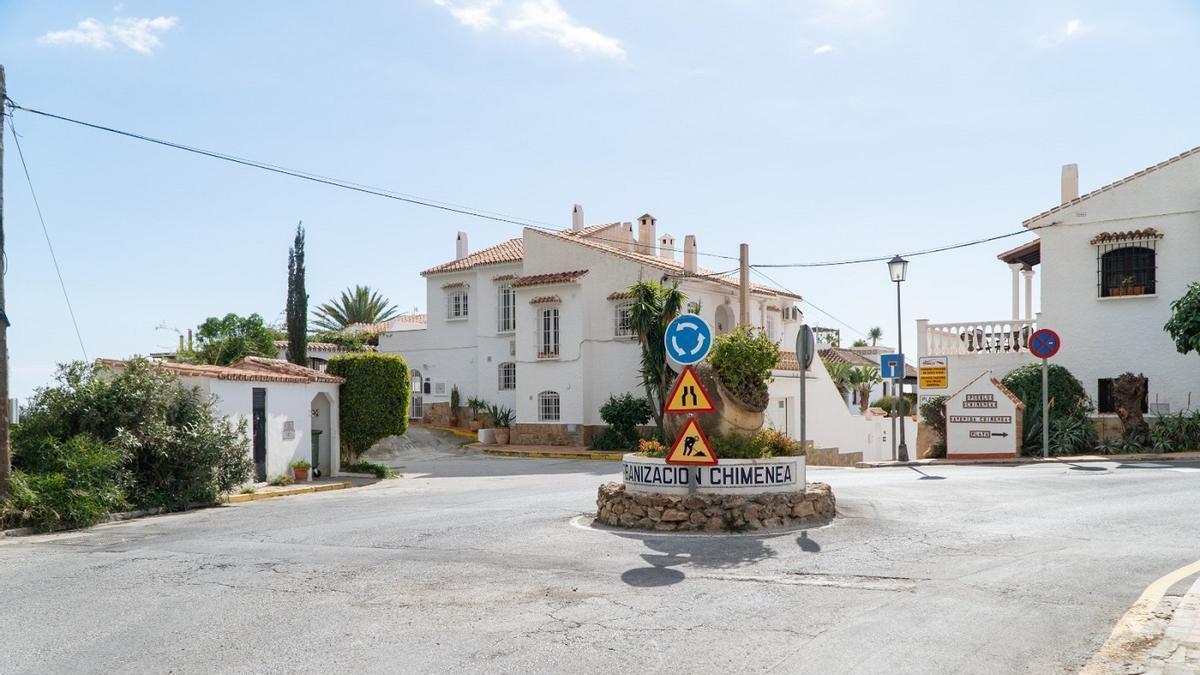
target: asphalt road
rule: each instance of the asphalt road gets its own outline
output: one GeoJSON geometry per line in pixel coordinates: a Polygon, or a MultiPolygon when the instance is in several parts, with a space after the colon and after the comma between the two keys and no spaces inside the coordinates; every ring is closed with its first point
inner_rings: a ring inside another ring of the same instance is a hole
{"type": "Polygon", "coordinates": [[[0,539],[0,673],[540,672],[1035,673],[1072,672],[1084,663],[1145,586],[1167,572],[1200,557],[1200,467],[1193,465],[1095,465],[1008,468],[944,467],[934,469],[810,470],[808,478],[833,484],[841,516],[829,527],[772,536],[643,535],[590,529],[579,516],[593,510],[596,486],[617,476],[615,462],[487,458],[469,450],[398,447],[389,458],[407,477],[362,488],[175,514],[56,535],[0,539]]]}

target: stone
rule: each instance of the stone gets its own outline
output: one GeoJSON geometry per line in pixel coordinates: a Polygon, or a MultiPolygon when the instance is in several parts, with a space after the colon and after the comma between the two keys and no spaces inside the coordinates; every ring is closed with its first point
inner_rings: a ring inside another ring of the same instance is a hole
{"type": "Polygon", "coordinates": [[[627,509],[627,513],[631,514],[638,517],[644,517],[646,514],[646,509],[635,501],[629,503],[627,509]]]}
{"type": "Polygon", "coordinates": [[[761,505],[752,503],[744,508],[743,515],[747,521],[760,519],[763,515],[763,508],[761,505]]]}
{"type": "Polygon", "coordinates": [[[763,529],[763,524],[760,520],[753,518],[746,518],[745,524],[748,529],[755,530],[759,530],[763,529]]]}
{"type": "Polygon", "coordinates": [[[659,508],[650,508],[647,512],[647,516],[651,521],[657,522],[661,520],[662,516],[662,510],[659,508]]]}
{"type": "Polygon", "coordinates": [[[743,497],[737,496],[727,496],[722,501],[721,506],[726,510],[733,510],[739,508],[745,504],[747,500],[743,497]]]}
{"type": "Polygon", "coordinates": [[[621,514],[617,520],[620,526],[627,527],[632,526],[637,523],[639,519],[631,514],[625,513],[621,514]]]}
{"type": "Polygon", "coordinates": [[[815,511],[812,503],[808,501],[803,501],[796,503],[791,512],[791,517],[804,518],[815,516],[815,511]]]}
{"type": "Polygon", "coordinates": [[[685,512],[672,508],[668,508],[662,513],[661,520],[667,522],[680,522],[689,520],[689,515],[685,512]]]}
{"type": "Polygon", "coordinates": [[[654,527],[655,530],[660,531],[673,531],[676,527],[674,523],[664,522],[658,522],[654,527]]]}
{"type": "Polygon", "coordinates": [[[718,517],[709,517],[705,523],[703,528],[705,531],[712,532],[720,531],[725,529],[725,524],[723,519],[718,517]]]}
{"type": "Polygon", "coordinates": [[[762,521],[762,527],[766,529],[779,528],[783,526],[784,522],[780,518],[776,517],[772,517],[762,521]]]}
{"type": "Polygon", "coordinates": [[[690,511],[695,510],[699,510],[705,508],[708,504],[707,500],[697,495],[690,495],[681,502],[682,507],[690,511]]]}
{"type": "Polygon", "coordinates": [[[689,522],[695,525],[700,525],[706,522],[708,519],[703,512],[699,511],[695,511],[690,514],[689,522]]]}

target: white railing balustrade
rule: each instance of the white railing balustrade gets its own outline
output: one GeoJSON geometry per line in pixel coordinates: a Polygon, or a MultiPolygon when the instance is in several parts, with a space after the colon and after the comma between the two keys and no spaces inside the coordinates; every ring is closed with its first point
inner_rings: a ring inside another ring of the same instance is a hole
{"type": "Polygon", "coordinates": [[[1030,320],[975,322],[944,324],[928,324],[926,333],[927,348],[925,353],[937,355],[954,355],[980,353],[985,354],[1008,353],[1027,351],[1030,337],[1037,329],[1035,321],[1030,320]]]}

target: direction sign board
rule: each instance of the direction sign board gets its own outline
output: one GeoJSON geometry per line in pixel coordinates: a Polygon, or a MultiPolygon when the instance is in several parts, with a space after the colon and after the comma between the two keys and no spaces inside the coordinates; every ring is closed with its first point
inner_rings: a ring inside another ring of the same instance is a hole
{"type": "Polygon", "coordinates": [[[1015,457],[1019,453],[1021,445],[1023,403],[992,376],[992,371],[985,371],[974,380],[945,400],[947,457],[953,459],[989,459],[1015,457]]]}
{"type": "Polygon", "coordinates": [[[1043,359],[1048,359],[1054,356],[1059,350],[1061,346],[1061,341],[1058,335],[1055,331],[1043,328],[1033,333],[1029,342],[1029,350],[1035,357],[1043,359]]]}
{"type": "Polygon", "coordinates": [[[702,361],[707,355],[712,345],[713,337],[711,329],[707,323],[697,315],[691,314],[684,314],[671,321],[664,334],[664,341],[668,358],[681,365],[691,365],[702,361]]]}
{"type": "Polygon", "coordinates": [[[919,389],[948,389],[948,358],[944,356],[937,356],[933,357],[919,357],[919,389]]]}
{"type": "Polygon", "coordinates": [[[691,366],[687,366],[678,378],[668,398],[664,409],[664,413],[701,413],[714,412],[715,408],[710,396],[701,384],[695,372],[691,366]]]}
{"type": "Polygon", "coordinates": [[[896,354],[886,354],[880,355],[880,374],[883,379],[899,379],[904,377],[903,355],[898,353],[896,354]]]}
{"type": "Polygon", "coordinates": [[[689,418],[665,458],[666,463],[705,466],[718,465],[717,456],[710,442],[694,418],[689,418]]]}

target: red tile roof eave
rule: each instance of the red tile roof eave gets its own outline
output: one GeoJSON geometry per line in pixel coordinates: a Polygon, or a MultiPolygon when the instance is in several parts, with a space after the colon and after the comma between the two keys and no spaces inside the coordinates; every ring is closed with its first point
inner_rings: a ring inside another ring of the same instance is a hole
{"type": "Polygon", "coordinates": [[[1095,196],[1131,181],[1163,167],[1175,163],[1200,151],[1200,145],[1157,164],[1146,168],[1064,203],[1042,212],[1023,221],[1023,226],[1028,227],[1033,223],[1047,216],[1060,212],[1095,196]]]}
{"type": "Polygon", "coordinates": [[[546,273],[529,275],[519,277],[513,280],[509,285],[513,288],[523,288],[544,285],[548,285],[573,282],[587,274],[589,270],[583,269],[550,273],[546,273]]]}
{"type": "MultiPolygon", "coordinates": [[[[298,366],[294,366],[316,375],[287,374],[282,372],[238,367],[244,360],[230,366],[220,366],[196,364],[187,364],[164,362],[153,362],[151,367],[160,368],[182,377],[192,377],[207,378],[228,381],[250,381],[305,384],[343,384],[345,379],[298,366]]],[[[95,361],[99,364],[118,369],[125,367],[126,362],[122,360],[100,358],[95,361]]]]}

